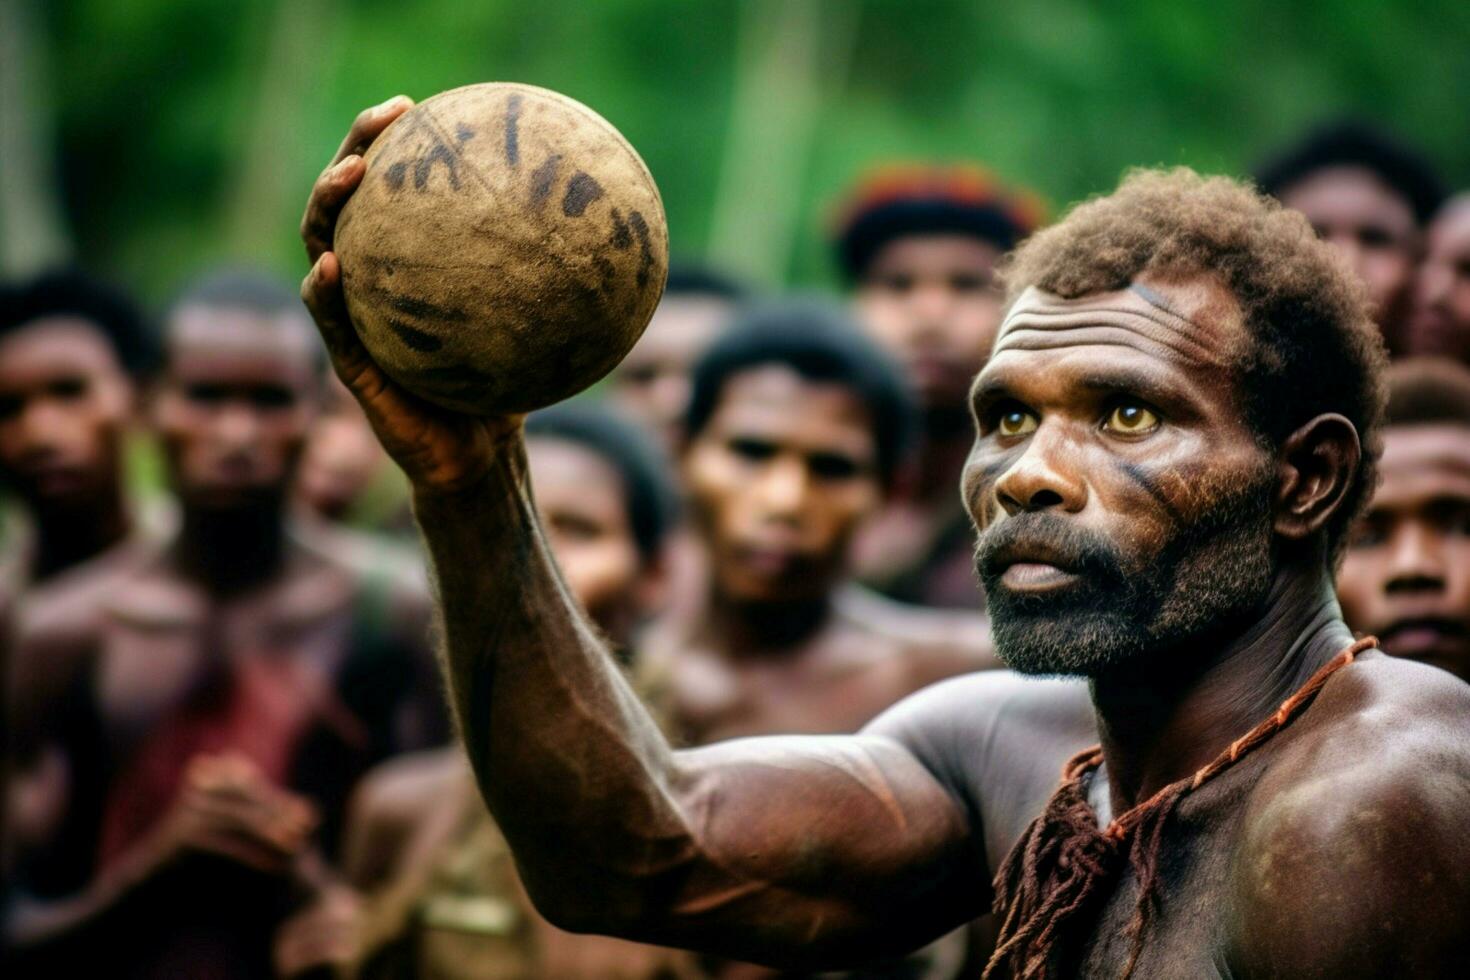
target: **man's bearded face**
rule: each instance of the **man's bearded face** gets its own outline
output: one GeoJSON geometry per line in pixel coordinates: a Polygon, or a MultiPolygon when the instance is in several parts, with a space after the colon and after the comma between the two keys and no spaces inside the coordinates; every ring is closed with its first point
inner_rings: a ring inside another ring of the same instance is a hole
{"type": "Polygon", "coordinates": [[[993,357],[974,385],[973,406],[978,435],[964,475],[963,494],[980,533],[975,562],[987,593],[998,652],[1005,662],[1022,673],[1099,675],[1125,664],[1156,657],[1190,656],[1192,645],[1258,609],[1268,595],[1274,570],[1274,459],[1245,420],[1235,365],[1248,337],[1232,297],[1222,287],[1203,279],[1186,282],[1141,282],[1117,292],[1065,299],[1033,289],[1019,297],[1001,330],[993,357]]]}
{"type": "Polygon", "coordinates": [[[1272,570],[1269,473],[1257,480],[1229,490],[1212,509],[1178,531],[1156,551],[1127,551],[1101,534],[1069,525],[1065,519],[1044,513],[1021,514],[992,525],[978,540],[975,565],[987,592],[997,650],[1007,666],[1024,673],[1096,676],[1116,666],[1179,649],[1259,607],[1266,597],[1272,570]],[[1044,548],[1057,564],[1075,574],[1077,581],[1065,588],[1040,594],[1013,591],[1002,582],[1008,558],[1044,548]]]}

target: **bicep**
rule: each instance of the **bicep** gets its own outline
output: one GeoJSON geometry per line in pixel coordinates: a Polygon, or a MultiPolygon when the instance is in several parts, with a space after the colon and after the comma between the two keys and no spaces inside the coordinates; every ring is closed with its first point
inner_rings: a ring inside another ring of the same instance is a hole
{"type": "Polygon", "coordinates": [[[643,938],[721,951],[721,946],[748,959],[752,950],[767,951],[770,962],[827,966],[909,951],[984,911],[983,870],[972,867],[965,810],[903,745],[883,736],[748,738],[680,753],[675,790],[699,858],[680,869],[677,891],[659,928],[643,938]]]}

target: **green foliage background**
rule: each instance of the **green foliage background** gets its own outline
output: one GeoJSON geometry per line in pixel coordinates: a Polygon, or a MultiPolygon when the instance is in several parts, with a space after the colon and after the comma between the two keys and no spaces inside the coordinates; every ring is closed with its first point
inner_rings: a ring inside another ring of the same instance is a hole
{"type": "Polygon", "coordinates": [[[1108,188],[1128,165],[1185,163],[1212,171],[1240,172],[1261,154],[1316,120],[1350,111],[1384,123],[1424,146],[1454,184],[1470,184],[1470,151],[1464,107],[1470,104],[1470,5],[1461,0],[1390,3],[1323,0],[1221,2],[1040,0],[1011,4],[925,0],[479,0],[57,0],[33,5],[31,42],[44,59],[35,101],[46,120],[67,234],[80,260],[131,283],[156,302],[198,267],[220,260],[263,262],[295,277],[305,270],[295,229],[307,189],[358,109],[402,91],[419,98],[467,82],[505,78],[545,85],[584,100],[616,124],[642,152],[663,190],[675,253],[699,257],[723,234],[723,257],[766,283],[822,284],[831,278],[821,228],[833,195],[864,165],[891,158],[974,158],[1036,188],[1056,206],[1108,188]],[[780,174],[780,189],[752,182],[749,158],[761,155],[764,121],[770,113],[776,143],[791,130],[779,114],[801,104],[800,76],[778,52],[792,41],[791,19],[818,27],[797,49],[811,60],[802,145],[780,174]],[[791,240],[771,259],[759,233],[734,242],[718,228],[720,201],[750,229],[789,227],[791,240]]]}

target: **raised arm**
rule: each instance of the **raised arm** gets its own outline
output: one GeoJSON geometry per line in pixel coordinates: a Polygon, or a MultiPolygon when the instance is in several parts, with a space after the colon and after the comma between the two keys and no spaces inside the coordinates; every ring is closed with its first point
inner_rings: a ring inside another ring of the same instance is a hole
{"type": "Polygon", "coordinates": [[[483,796],[512,846],[528,890],[544,914],[563,927],[701,949],[742,959],[797,965],[839,965],[914,948],[984,910],[986,873],[973,865],[964,809],[903,745],[884,737],[753,739],[683,753],[671,750],[563,584],[535,516],[518,418],[474,419],[433,408],[393,385],[366,356],[347,317],[336,259],[330,251],[333,220],[362,175],[361,149],[409,104],[403,99],[360,115],[339,156],[315,186],[302,231],[314,266],[302,288],[344,383],[356,394],[385,447],[408,473],[437,588],[444,666],[453,705],[483,796]]]}

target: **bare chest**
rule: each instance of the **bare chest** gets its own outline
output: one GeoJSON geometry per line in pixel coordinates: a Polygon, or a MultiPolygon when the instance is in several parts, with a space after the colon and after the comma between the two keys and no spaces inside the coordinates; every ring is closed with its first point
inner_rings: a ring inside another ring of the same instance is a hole
{"type": "Polygon", "coordinates": [[[675,721],[691,741],[700,744],[730,738],[764,734],[812,734],[845,733],[858,730],[879,713],[910,692],[899,655],[858,662],[824,662],[817,656],[776,663],[733,663],[712,654],[694,653],[678,658],[670,674],[675,721]]]}

